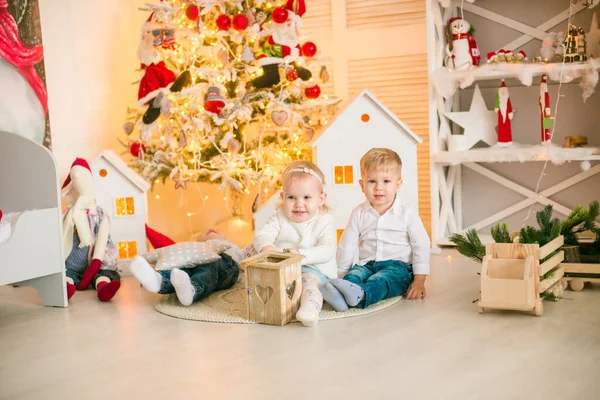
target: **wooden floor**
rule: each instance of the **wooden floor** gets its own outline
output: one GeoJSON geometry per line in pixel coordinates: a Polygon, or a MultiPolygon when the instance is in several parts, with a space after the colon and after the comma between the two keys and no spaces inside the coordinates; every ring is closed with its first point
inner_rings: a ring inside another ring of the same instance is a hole
{"type": "Polygon", "coordinates": [[[541,317],[515,312],[490,312],[479,316],[472,301],[478,297],[478,266],[450,251],[432,257],[432,275],[428,281],[428,299],[419,302],[402,301],[389,309],[362,317],[325,321],[311,329],[295,324],[284,327],[215,324],[180,320],[159,314],[152,308],[157,296],[144,292],[131,277],[124,279],[124,286],[112,303],[99,303],[93,291],[76,293],[68,309],[41,308],[37,293],[29,288],[0,287],[0,399],[244,399],[446,399],[600,399],[600,286],[586,288],[578,294],[567,290],[565,299],[557,303],[545,302],[545,315],[541,317]]]}

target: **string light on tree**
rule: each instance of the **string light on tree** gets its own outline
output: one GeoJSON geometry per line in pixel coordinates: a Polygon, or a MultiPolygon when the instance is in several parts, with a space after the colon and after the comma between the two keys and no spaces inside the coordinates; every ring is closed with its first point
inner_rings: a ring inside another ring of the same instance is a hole
{"type": "Polygon", "coordinates": [[[339,100],[322,96],[320,85],[325,63],[318,55],[317,45],[309,41],[301,41],[298,28],[306,9],[305,0],[256,1],[234,0],[225,1],[205,0],[164,0],[146,7],[150,15],[142,28],[142,39],[137,54],[142,62],[145,87],[137,109],[129,109],[124,129],[130,153],[137,158],[130,164],[152,183],[172,179],[177,188],[185,189],[188,182],[213,182],[246,194],[251,181],[264,191],[277,185],[283,168],[291,161],[299,158],[310,159],[312,151],[305,134],[292,136],[291,132],[317,131],[335,114],[339,100]],[[271,114],[279,115],[277,130],[273,132],[271,114]]]}

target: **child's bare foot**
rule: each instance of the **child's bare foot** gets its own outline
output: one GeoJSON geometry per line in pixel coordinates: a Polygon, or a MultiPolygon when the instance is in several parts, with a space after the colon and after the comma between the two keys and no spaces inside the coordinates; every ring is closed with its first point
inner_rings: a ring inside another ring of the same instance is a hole
{"type": "Polygon", "coordinates": [[[324,300],[332,306],[335,310],[339,312],[343,312],[348,310],[348,305],[344,297],[340,291],[329,282],[319,288],[324,300]]]}

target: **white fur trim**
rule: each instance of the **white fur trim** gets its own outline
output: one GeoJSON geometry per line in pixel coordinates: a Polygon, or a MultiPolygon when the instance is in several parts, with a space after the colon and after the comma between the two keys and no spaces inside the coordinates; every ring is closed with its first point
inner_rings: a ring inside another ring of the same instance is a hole
{"type": "Polygon", "coordinates": [[[284,60],[283,58],[273,57],[265,57],[257,60],[257,65],[261,66],[266,65],[276,64],[280,64],[284,62],[284,60]]]}
{"type": "Polygon", "coordinates": [[[138,103],[140,107],[144,107],[148,102],[158,96],[158,94],[162,91],[168,92],[168,89],[171,87],[172,83],[163,88],[160,88],[148,93],[147,95],[138,100],[138,103]]]}

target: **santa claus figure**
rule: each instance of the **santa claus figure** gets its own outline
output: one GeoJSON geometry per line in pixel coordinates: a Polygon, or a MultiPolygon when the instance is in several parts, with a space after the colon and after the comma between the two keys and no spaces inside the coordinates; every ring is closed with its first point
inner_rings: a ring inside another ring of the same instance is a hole
{"type": "Polygon", "coordinates": [[[47,91],[44,83],[33,66],[43,60],[43,49],[42,45],[30,47],[25,47],[20,38],[17,25],[13,17],[7,10],[8,5],[6,0],[0,0],[0,87],[3,94],[0,98],[0,130],[22,135],[42,145],[45,134],[45,120],[48,109],[47,102],[47,91]]]}
{"type": "Polygon", "coordinates": [[[449,24],[452,44],[452,51],[447,43],[446,50],[447,55],[446,62],[446,67],[455,70],[461,70],[468,69],[473,66],[478,66],[480,62],[480,53],[475,40],[470,32],[471,28],[470,24],[465,20],[459,17],[456,17],[449,20],[449,24]]]}
{"type": "Polygon", "coordinates": [[[503,80],[496,96],[495,110],[498,115],[498,146],[508,146],[512,144],[511,121],[513,117],[513,112],[508,90],[503,80]]]}
{"type": "Polygon", "coordinates": [[[542,143],[551,140],[551,135],[550,131],[551,127],[551,118],[550,100],[548,92],[547,79],[547,75],[542,75],[540,87],[539,106],[541,122],[541,139],[542,143]]]}
{"type": "Polygon", "coordinates": [[[138,93],[138,101],[140,106],[144,106],[157,96],[161,88],[167,87],[176,80],[176,75],[166,67],[160,52],[155,46],[164,44],[161,42],[156,41],[157,33],[162,37],[160,34],[164,28],[162,24],[151,22],[152,15],[147,22],[141,27],[141,38],[137,53],[139,59],[141,63],[141,67],[144,71],[144,75],[141,80],[138,93]]]}
{"type": "MultiPolygon", "coordinates": [[[[288,0],[285,7],[273,10],[272,34],[266,40],[255,55],[257,60],[257,64],[261,66],[263,70],[263,74],[252,81],[253,85],[257,88],[267,88],[278,84],[280,80],[278,66],[286,61],[286,59],[297,57],[302,55],[300,44],[300,36],[298,28],[302,21],[301,17],[306,12],[306,8],[304,0],[288,0]]],[[[294,63],[292,66],[298,73],[298,77],[303,80],[309,80],[312,75],[310,71],[294,63]]]]}

